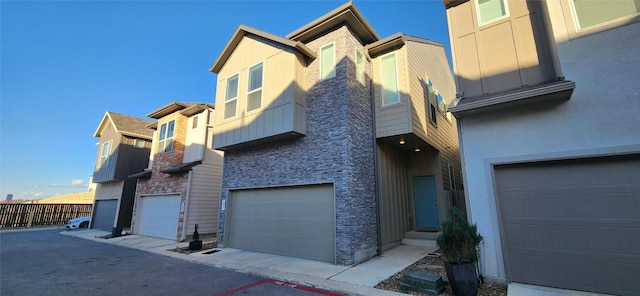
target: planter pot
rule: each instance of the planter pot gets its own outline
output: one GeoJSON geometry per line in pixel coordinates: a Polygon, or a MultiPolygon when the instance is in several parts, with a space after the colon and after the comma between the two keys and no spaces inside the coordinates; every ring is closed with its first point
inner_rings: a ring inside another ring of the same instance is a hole
{"type": "Polygon", "coordinates": [[[122,234],[123,228],[121,227],[113,227],[112,230],[112,237],[120,237],[122,234]]]}
{"type": "Polygon", "coordinates": [[[445,268],[449,283],[455,296],[473,296],[477,295],[479,285],[477,273],[475,264],[466,262],[462,263],[449,262],[445,262],[445,268]]]}
{"type": "Polygon", "coordinates": [[[193,241],[189,242],[189,250],[201,250],[202,248],[202,241],[200,240],[196,240],[198,241],[193,241]]]}

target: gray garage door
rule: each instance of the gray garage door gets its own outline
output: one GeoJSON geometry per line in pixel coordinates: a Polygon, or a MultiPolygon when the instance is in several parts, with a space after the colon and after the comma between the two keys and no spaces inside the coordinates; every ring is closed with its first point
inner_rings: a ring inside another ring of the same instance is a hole
{"type": "Polygon", "coordinates": [[[288,256],[335,263],[335,225],[334,194],[333,185],[321,185],[317,186],[303,186],[231,191],[228,216],[227,243],[229,247],[288,256]]]}
{"type": "Polygon", "coordinates": [[[92,220],[93,227],[91,228],[108,231],[112,231],[115,219],[116,212],[118,200],[116,198],[111,200],[97,200],[95,204],[92,220]]]}
{"type": "Polygon", "coordinates": [[[621,156],[500,166],[495,167],[496,183],[507,270],[509,281],[620,295],[640,295],[640,155],[621,156]]]}

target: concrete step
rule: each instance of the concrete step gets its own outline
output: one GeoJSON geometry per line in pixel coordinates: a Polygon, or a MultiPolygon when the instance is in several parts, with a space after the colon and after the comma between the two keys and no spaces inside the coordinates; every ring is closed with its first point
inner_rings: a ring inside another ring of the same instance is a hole
{"type": "Polygon", "coordinates": [[[413,231],[409,231],[411,232],[407,232],[404,234],[404,238],[409,239],[415,239],[432,240],[436,240],[438,236],[441,232],[429,232],[413,231]]]}
{"type": "Polygon", "coordinates": [[[433,247],[437,248],[437,245],[436,240],[416,239],[406,238],[402,240],[402,244],[406,245],[410,245],[417,246],[433,248],[433,247]]]}

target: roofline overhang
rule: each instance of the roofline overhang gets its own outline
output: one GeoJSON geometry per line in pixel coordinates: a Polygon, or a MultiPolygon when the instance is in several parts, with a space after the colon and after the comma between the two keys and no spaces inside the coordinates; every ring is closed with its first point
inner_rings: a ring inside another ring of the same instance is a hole
{"type": "Polygon", "coordinates": [[[142,179],[147,179],[151,178],[152,174],[152,170],[147,169],[141,172],[129,175],[126,177],[133,179],[137,179],[141,178],[142,179]]]}
{"type": "Polygon", "coordinates": [[[527,99],[537,98],[536,101],[551,100],[565,100],[569,99],[575,88],[575,82],[566,80],[553,83],[549,83],[534,87],[524,90],[484,96],[480,99],[472,100],[474,98],[467,98],[471,101],[465,102],[465,97],[455,99],[454,104],[457,102],[455,106],[448,108],[448,111],[452,113],[456,118],[459,118],[479,111],[525,103],[531,101],[527,99]]]}
{"type": "Polygon", "coordinates": [[[191,106],[184,109],[179,112],[187,117],[192,116],[198,114],[202,112],[207,109],[215,109],[215,105],[213,104],[195,104],[191,106]]]}
{"type": "Polygon", "coordinates": [[[202,163],[202,162],[203,161],[199,160],[198,161],[188,162],[190,163],[185,163],[167,168],[168,169],[161,170],[162,173],[171,174],[179,174],[189,172],[193,167],[202,163]]]}
{"type": "Polygon", "coordinates": [[[111,119],[109,115],[109,111],[107,111],[103,116],[102,120],[101,120],[99,125],[98,126],[98,127],[94,133],[93,137],[100,137],[100,131],[102,130],[104,123],[105,125],[105,120],[108,118],[112,123],[113,125],[113,121],[111,119]]]}
{"type": "Polygon", "coordinates": [[[405,34],[399,32],[381,40],[379,40],[364,47],[372,58],[389,52],[397,49],[402,47],[408,42],[414,42],[421,43],[444,48],[444,44],[427,39],[405,34]]]}
{"type": "Polygon", "coordinates": [[[310,40],[341,23],[347,23],[361,39],[364,44],[373,43],[381,38],[353,3],[350,1],[294,31],[287,35],[285,38],[298,41],[305,42],[310,40]]]}
{"type": "Polygon", "coordinates": [[[151,118],[158,119],[175,112],[189,107],[192,106],[189,104],[180,102],[176,102],[174,101],[155,110],[148,114],[146,115],[151,118]]]}
{"type": "Polygon", "coordinates": [[[445,9],[448,9],[459,5],[466,2],[468,2],[471,0],[442,0],[443,3],[445,7],[445,9]]]}
{"type": "Polygon", "coordinates": [[[289,47],[302,54],[308,58],[313,59],[317,58],[317,54],[301,42],[291,40],[243,25],[239,25],[229,41],[218,58],[209,69],[210,72],[217,73],[219,72],[240,42],[246,35],[254,35],[289,47]]]}

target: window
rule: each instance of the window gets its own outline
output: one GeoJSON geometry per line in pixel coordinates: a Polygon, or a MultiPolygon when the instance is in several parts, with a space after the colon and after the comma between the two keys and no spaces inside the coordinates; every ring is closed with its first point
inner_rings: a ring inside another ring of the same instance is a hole
{"type": "Polygon", "coordinates": [[[226,90],[224,106],[224,119],[230,118],[236,116],[237,103],[239,74],[235,74],[227,79],[227,83],[226,90]]]}
{"type": "Polygon", "coordinates": [[[479,24],[483,25],[502,18],[508,16],[508,9],[506,0],[476,0],[479,24]]]}
{"type": "Polygon", "coordinates": [[[382,57],[381,60],[382,86],[382,105],[384,106],[397,103],[399,102],[399,93],[397,69],[396,56],[395,52],[382,57]]]}
{"type": "Polygon", "coordinates": [[[433,83],[430,79],[427,79],[428,83],[428,95],[429,117],[431,122],[435,124],[436,122],[437,124],[437,108],[436,108],[438,97],[438,93],[433,83]]]}
{"type": "Polygon", "coordinates": [[[446,113],[447,109],[443,98],[441,94],[438,93],[437,96],[437,102],[439,111],[443,113],[446,113]]]}
{"type": "Polygon", "coordinates": [[[173,138],[175,122],[173,119],[172,121],[162,124],[160,128],[159,140],[158,147],[157,151],[161,152],[169,152],[173,150],[173,138]]]}
{"type": "Polygon", "coordinates": [[[606,1],[582,0],[572,0],[573,6],[579,29],[590,27],[610,21],[629,16],[640,14],[640,1],[636,0],[610,0],[606,1]]]}
{"type": "Polygon", "coordinates": [[[450,185],[450,189],[452,190],[456,190],[455,177],[455,172],[453,167],[449,162],[448,167],[448,169],[450,185]]]}
{"type": "Polygon", "coordinates": [[[198,116],[194,116],[192,119],[192,129],[196,129],[198,125],[198,116]]]}
{"type": "Polygon", "coordinates": [[[145,141],[141,139],[136,138],[135,140],[134,138],[134,147],[139,148],[145,148],[145,141]]]}
{"type": "Polygon", "coordinates": [[[263,64],[261,61],[260,63],[249,68],[249,77],[247,95],[247,107],[246,105],[247,112],[261,108],[263,77],[263,64]]]}
{"type": "Polygon", "coordinates": [[[99,166],[100,167],[102,167],[108,165],[109,161],[110,149],[111,145],[111,141],[107,141],[109,142],[104,142],[101,147],[100,153],[99,166]]]}
{"type": "Polygon", "coordinates": [[[325,46],[320,49],[320,79],[322,80],[334,77],[335,75],[335,45],[336,44],[332,43],[325,46]]]}
{"type": "Polygon", "coordinates": [[[356,78],[360,83],[364,84],[365,82],[365,59],[364,55],[361,51],[356,48],[356,55],[355,53],[356,59],[355,58],[356,68],[356,78]]]}

